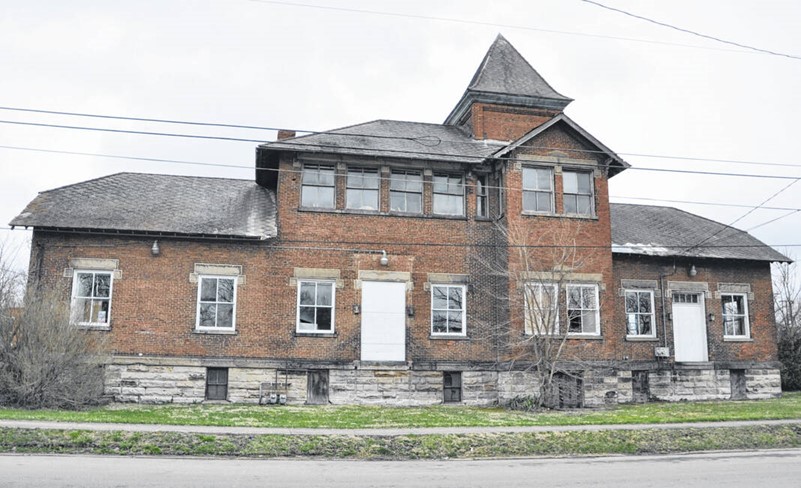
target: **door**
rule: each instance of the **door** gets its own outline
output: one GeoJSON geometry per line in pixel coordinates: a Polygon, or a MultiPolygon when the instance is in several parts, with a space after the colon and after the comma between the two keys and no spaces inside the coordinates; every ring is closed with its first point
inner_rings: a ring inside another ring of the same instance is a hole
{"type": "Polygon", "coordinates": [[[362,281],[361,321],[361,360],[366,361],[405,361],[406,343],[405,304],[406,300],[406,284],[395,282],[378,282],[362,281]]]}
{"type": "Polygon", "coordinates": [[[708,352],[704,304],[701,293],[674,293],[672,307],[674,339],[675,358],[676,362],[703,362],[708,361],[708,352]]]}

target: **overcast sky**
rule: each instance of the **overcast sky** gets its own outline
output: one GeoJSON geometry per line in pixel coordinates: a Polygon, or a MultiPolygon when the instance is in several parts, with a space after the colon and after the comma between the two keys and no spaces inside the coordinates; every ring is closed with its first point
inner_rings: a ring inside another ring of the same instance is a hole
{"type": "MultiPolygon", "coordinates": [[[[457,102],[494,38],[501,32],[558,92],[575,99],[565,113],[637,168],[688,169],[768,175],[801,176],[801,168],[645,157],[649,155],[779,163],[800,166],[801,59],[755,53],[663,28],[577,0],[467,1],[296,0],[281,2],[242,0],[138,0],[133,2],[0,0],[0,106],[8,107],[314,130],[325,130],[380,118],[441,123],[457,102]],[[367,9],[398,15],[353,12],[367,9]]],[[[134,161],[0,148],[0,227],[4,227],[40,191],[122,171],[252,178],[256,144],[36,127],[0,123],[0,146],[169,159],[240,166],[228,168],[134,161]]],[[[607,5],[723,39],[801,57],[801,5],[800,1],[708,0],[600,0],[607,5]]],[[[610,180],[612,201],[646,203],[624,197],[654,198],[756,206],[794,180],[661,173],[631,169],[610,180]]],[[[0,110],[0,120],[274,140],[273,131],[211,128],[61,116],[0,110]]],[[[752,230],[753,235],[785,252],[784,244],[801,244],[800,212],[752,230]]],[[[746,208],[663,202],[727,224],[746,214],[746,208]]],[[[789,212],[759,209],[734,224],[745,231],[789,212]]],[[[766,204],[775,207],[801,208],[800,182],[766,204]]],[[[0,239],[12,246],[26,245],[30,232],[0,230],[0,239]]],[[[21,250],[18,263],[26,266],[28,249],[21,250]]]]}

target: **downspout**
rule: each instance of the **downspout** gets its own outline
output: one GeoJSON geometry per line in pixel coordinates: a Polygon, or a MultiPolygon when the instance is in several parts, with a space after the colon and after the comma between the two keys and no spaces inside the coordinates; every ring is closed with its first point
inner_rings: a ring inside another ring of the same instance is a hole
{"type": "Polygon", "coordinates": [[[661,299],[662,317],[663,339],[663,346],[668,348],[667,337],[667,314],[666,310],[665,287],[664,278],[671,276],[675,274],[677,270],[675,259],[674,258],[673,264],[673,268],[672,272],[668,273],[660,273],[659,278],[660,291],[661,299]]]}

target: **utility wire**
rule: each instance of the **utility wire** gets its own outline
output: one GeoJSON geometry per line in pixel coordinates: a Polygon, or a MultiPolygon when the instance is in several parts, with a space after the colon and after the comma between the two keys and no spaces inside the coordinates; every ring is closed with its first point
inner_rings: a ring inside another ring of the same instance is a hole
{"type": "MultiPolygon", "coordinates": [[[[319,131],[304,129],[281,129],[273,127],[221,123],[138,117],[58,111],[42,109],[0,106],[0,110],[50,114],[107,119],[203,126],[266,130],[274,131],[283,130],[290,130],[308,135],[316,135],[325,134],[337,137],[352,137],[402,140],[406,140],[420,143],[425,146],[431,147],[446,143],[469,146],[473,145],[484,147],[487,143],[482,140],[457,140],[442,139],[436,136],[423,136],[413,137],[371,134],[355,132],[344,133],[340,132],[333,132],[343,128],[324,131],[319,131]]],[[[626,156],[689,161],[697,161],[721,163],[801,168],[801,163],[785,163],[700,157],[661,155],[632,152],[616,152],[616,154],[626,156]]],[[[606,154],[605,150],[572,148],[570,152],[593,154],[606,154]]],[[[527,146],[535,149],[552,150],[565,150],[560,148],[541,146],[527,146]]],[[[146,132],[145,135],[154,135],[173,136],[173,134],[156,132],[146,132]]],[[[83,129],[78,126],[54,126],[59,128],[83,129]]],[[[176,134],[177,137],[195,137],[192,135],[176,134]]],[[[271,142],[273,141],[247,140],[244,142],[271,142]]],[[[89,130],[106,130],[103,128],[85,128],[89,130]]],[[[0,121],[0,123],[16,123],[16,121],[0,121]]],[[[292,139],[280,143],[291,143],[292,139]]]]}
{"type": "Polygon", "coordinates": [[[682,47],[689,48],[743,53],[748,51],[696,45],[654,40],[650,39],[624,37],[573,31],[555,30],[522,25],[470,20],[437,16],[430,16],[373,10],[338,7],[300,3],[272,0],[248,0],[255,3],[268,4],[297,7],[333,11],[415,19],[471,25],[477,25],[547,33],[633,42],[682,47]]]}
{"type": "MultiPolygon", "coordinates": [[[[152,162],[234,168],[261,171],[284,172],[301,174],[303,170],[292,170],[272,168],[260,168],[249,165],[242,165],[218,163],[208,163],[180,160],[128,156],[68,151],[53,150],[16,146],[0,145],[2,149],[29,151],[61,154],[136,160],[152,162]]],[[[740,177],[748,178],[790,180],[797,181],[801,176],[773,175],[703,171],[657,168],[647,168],[631,167],[626,170],[661,172],[715,176],[740,177]]],[[[505,161],[516,162],[536,163],[536,160],[503,157],[498,159],[505,161]]],[[[517,188],[487,185],[486,188],[523,191],[521,188],[517,188]]],[[[426,152],[416,152],[397,150],[392,152],[420,154],[431,154],[426,152]]],[[[476,156],[459,155],[459,157],[472,157],[483,160],[488,158],[476,156]]],[[[343,148],[348,146],[315,146],[322,147],[343,148]]],[[[380,180],[388,180],[390,177],[376,176],[380,180]]],[[[300,148],[308,146],[304,144],[296,144],[300,148]]]]}
{"type": "Polygon", "coordinates": [[[690,30],[635,14],[624,10],[608,6],[593,0],[579,0],[583,2],[590,4],[631,17],[674,30],[717,42],[765,54],[789,58],[797,60],[801,60],[801,56],[783,53],[760,48],[731,41],[725,40],[720,38],[690,30]]]}

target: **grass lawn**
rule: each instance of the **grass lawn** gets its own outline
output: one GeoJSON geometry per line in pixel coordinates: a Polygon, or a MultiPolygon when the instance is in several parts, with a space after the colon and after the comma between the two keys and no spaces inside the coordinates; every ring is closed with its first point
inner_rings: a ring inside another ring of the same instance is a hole
{"type": "Polygon", "coordinates": [[[400,408],[361,406],[270,406],[246,405],[115,405],[80,411],[0,409],[0,419],[41,420],[88,422],[269,427],[302,428],[377,428],[487,426],[538,426],[605,424],[667,423],[707,421],[784,419],[801,419],[801,392],[784,393],[784,398],[758,401],[728,401],[673,403],[654,403],[642,405],[625,405],[604,409],[587,409],[565,412],[528,413],[507,411],[500,408],[484,408],[453,406],[437,406],[418,408],[400,408]]]}

